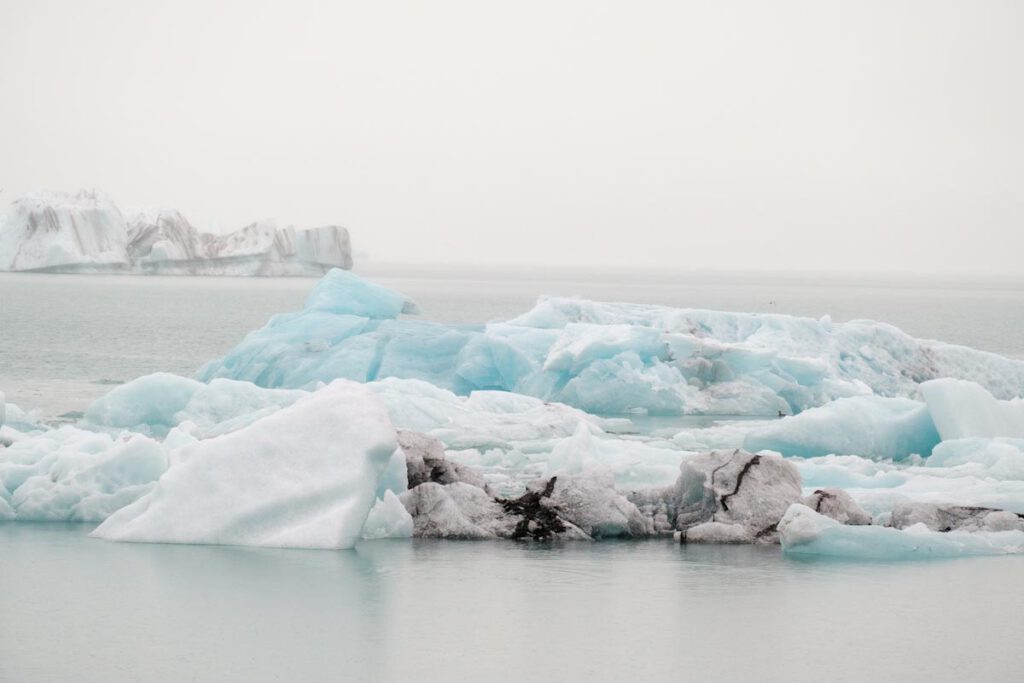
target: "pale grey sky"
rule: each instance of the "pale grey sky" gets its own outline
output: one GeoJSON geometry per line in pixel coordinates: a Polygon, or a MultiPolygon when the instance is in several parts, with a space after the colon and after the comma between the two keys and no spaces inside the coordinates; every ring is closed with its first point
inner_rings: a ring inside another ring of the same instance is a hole
{"type": "Polygon", "coordinates": [[[228,230],[266,216],[303,227],[332,222],[350,226],[356,248],[378,261],[445,263],[518,263],[722,268],[845,269],[1020,273],[1024,239],[1024,5],[1018,1],[597,2],[120,2],[0,0],[0,202],[31,189],[102,188],[123,206],[158,204],[180,208],[198,227],[228,230]]]}

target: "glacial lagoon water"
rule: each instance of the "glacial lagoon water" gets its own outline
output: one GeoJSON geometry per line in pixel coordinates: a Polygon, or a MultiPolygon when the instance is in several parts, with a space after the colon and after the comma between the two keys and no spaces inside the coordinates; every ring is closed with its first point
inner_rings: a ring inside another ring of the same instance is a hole
{"type": "MultiPolygon", "coordinates": [[[[682,547],[668,540],[559,545],[377,540],[343,552],[107,543],[87,538],[91,525],[4,523],[0,529],[0,681],[243,680],[771,680],[1015,680],[1024,664],[1024,589],[1020,585],[1024,557],[996,557],[896,564],[798,560],[781,556],[778,547],[682,547]]],[[[142,278],[0,274],[0,386],[11,400],[50,419],[80,410],[115,384],[158,369],[189,375],[275,313],[298,308],[314,282],[302,279],[142,278]]],[[[543,293],[672,305],[885,320],[913,333],[1024,358],[1024,287],[1019,283],[642,274],[418,272],[383,269],[363,273],[418,300],[427,319],[473,323],[517,314],[543,293]]]]}
{"type": "Polygon", "coordinates": [[[887,564],[792,560],[781,557],[777,547],[682,546],[667,541],[542,544],[495,542],[374,541],[345,552],[109,543],[87,538],[88,525],[0,523],[0,680],[9,681],[617,681],[719,680],[724,681],[1007,681],[1019,679],[1024,656],[1020,643],[1024,597],[1019,556],[887,564]]]}

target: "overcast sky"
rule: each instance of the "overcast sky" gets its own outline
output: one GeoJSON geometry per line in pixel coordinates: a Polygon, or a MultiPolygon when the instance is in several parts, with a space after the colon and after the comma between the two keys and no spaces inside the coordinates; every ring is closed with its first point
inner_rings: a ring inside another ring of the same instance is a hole
{"type": "Polygon", "coordinates": [[[0,199],[5,205],[27,189],[103,189],[122,206],[155,204],[180,208],[197,227],[225,231],[267,217],[302,227],[338,222],[350,227],[356,249],[378,262],[574,264],[674,267],[1024,272],[1024,3],[1010,1],[582,2],[116,2],[0,0],[0,199]]]}

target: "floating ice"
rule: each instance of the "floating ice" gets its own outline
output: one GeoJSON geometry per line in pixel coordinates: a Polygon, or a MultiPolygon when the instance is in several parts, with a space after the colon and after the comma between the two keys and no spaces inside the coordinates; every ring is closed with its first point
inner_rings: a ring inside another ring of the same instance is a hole
{"type": "Polygon", "coordinates": [[[326,274],[316,285],[306,300],[305,310],[378,319],[396,318],[400,314],[415,314],[419,312],[415,302],[401,294],[365,280],[349,272],[336,269],[326,274]]]}
{"type": "Polygon", "coordinates": [[[121,541],[224,544],[316,548],[349,548],[357,541],[374,501],[381,478],[396,448],[395,431],[381,402],[365,387],[341,380],[243,428],[181,449],[178,456],[150,493],[112,515],[92,533],[97,537],[121,541]]]}
{"type": "Polygon", "coordinates": [[[733,451],[713,451],[685,458],[680,467],[680,476],[674,488],[676,519],[675,527],[682,532],[681,537],[684,542],[746,542],[775,540],[776,526],[789,505],[799,500],[801,493],[800,475],[792,464],[776,456],[752,454],[737,450],[733,451]]]}
{"type": "Polygon", "coordinates": [[[162,445],[140,434],[117,438],[64,425],[57,429],[33,432],[22,437],[0,451],[0,514],[22,521],[99,521],[146,493],[167,467],[167,457],[162,445]]]}
{"type": "Polygon", "coordinates": [[[832,454],[847,455],[859,455],[882,459],[902,459],[912,454],[928,455],[940,440],[927,406],[917,401],[901,398],[887,398],[876,396],[864,396],[838,399],[823,406],[752,429],[745,438],[743,445],[749,451],[773,450],[787,456],[812,457],[832,454]]]}
{"type": "Polygon", "coordinates": [[[972,555],[1011,554],[1024,552],[1024,531],[998,531],[976,532],[954,531],[943,533],[930,530],[922,523],[903,530],[878,526],[848,526],[816,512],[801,504],[794,504],[787,511],[779,525],[780,537],[784,552],[792,554],[818,555],[857,559],[892,560],[915,560],[945,558],[972,555]]]}
{"type": "Polygon", "coordinates": [[[554,443],[545,463],[544,476],[562,475],[610,477],[618,488],[629,490],[633,489],[669,485],[675,482],[679,472],[679,464],[684,454],[678,449],[661,447],[640,441],[617,438],[606,434],[584,422],[580,422],[575,432],[570,438],[560,439],[554,443]]]}
{"type": "Polygon", "coordinates": [[[894,507],[887,520],[887,525],[900,529],[905,529],[921,524],[934,531],[947,532],[952,530],[975,531],[1000,531],[1015,530],[1024,531],[1024,514],[990,508],[975,506],[943,505],[924,503],[900,503],[894,507]]]}
{"type": "Polygon", "coordinates": [[[17,199],[5,216],[0,216],[0,270],[24,271],[236,275],[320,275],[334,267],[351,268],[351,249],[348,231],[337,225],[298,231],[293,227],[277,228],[273,223],[254,223],[226,236],[198,232],[178,211],[164,209],[147,211],[125,217],[108,197],[98,193],[82,191],[74,195],[44,192],[30,194],[17,199]]]}
{"type": "Polygon", "coordinates": [[[397,495],[392,490],[386,490],[382,499],[377,500],[368,515],[361,533],[362,538],[369,540],[392,538],[409,538],[413,536],[414,528],[413,518],[406,509],[397,495]]]}
{"type": "Polygon", "coordinates": [[[918,397],[918,384],[941,376],[975,380],[1000,399],[1018,395],[1024,386],[1024,362],[958,346],[913,339],[892,326],[866,321],[841,323],[780,315],[744,314],[555,298],[542,299],[533,310],[512,320],[480,326],[455,326],[396,319],[408,301],[400,295],[386,296],[354,275],[331,274],[318,287],[304,311],[278,316],[248,336],[224,358],[208,364],[198,375],[204,382],[219,377],[247,380],[266,387],[305,388],[340,377],[367,383],[389,377],[420,379],[463,396],[479,390],[503,390],[568,404],[595,414],[647,413],[651,414],[766,415],[798,412],[849,396],[918,397]],[[374,292],[372,305],[362,305],[366,291],[374,292]]]}
{"type": "MultiPolygon", "coordinates": [[[[939,433],[944,441],[972,437],[1011,437],[1024,438],[1024,399],[998,400],[988,390],[974,382],[947,378],[929,381],[921,384],[921,391],[939,433]]],[[[1024,393],[1024,386],[1018,386],[1014,397],[1024,393]]]]}
{"type": "Polygon", "coordinates": [[[461,539],[494,539],[511,537],[517,521],[504,514],[502,507],[493,497],[480,488],[467,483],[459,482],[443,485],[433,482],[426,482],[400,495],[402,502],[414,521],[414,536],[421,537],[461,539]]]}
{"type": "Polygon", "coordinates": [[[831,488],[816,490],[802,500],[803,504],[819,513],[846,525],[867,525],[872,523],[872,517],[858,505],[849,493],[841,489],[831,488]]]}
{"type": "Polygon", "coordinates": [[[89,426],[113,429],[121,429],[163,437],[172,428],[187,421],[192,423],[191,430],[197,437],[205,438],[230,431],[246,425],[279,409],[290,405],[309,393],[301,390],[267,390],[247,382],[219,379],[207,384],[168,373],[153,373],[136,379],[119,386],[92,404],[85,412],[83,423],[89,426]]]}

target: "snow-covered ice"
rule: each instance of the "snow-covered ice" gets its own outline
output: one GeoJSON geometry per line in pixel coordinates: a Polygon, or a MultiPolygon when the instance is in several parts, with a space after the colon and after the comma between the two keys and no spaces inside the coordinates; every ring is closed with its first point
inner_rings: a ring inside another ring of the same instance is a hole
{"type": "Polygon", "coordinates": [[[37,192],[20,197],[0,219],[0,271],[21,271],[211,275],[320,275],[333,267],[352,268],[350,237],[345,227],[327,226],[309,229],[279,228],[272,222],[254,223],[224,236],[200,232],[175,209],[155,209],[124,215],[112,201],[102,193],[83,191],[76,194],[37,192]]]}

